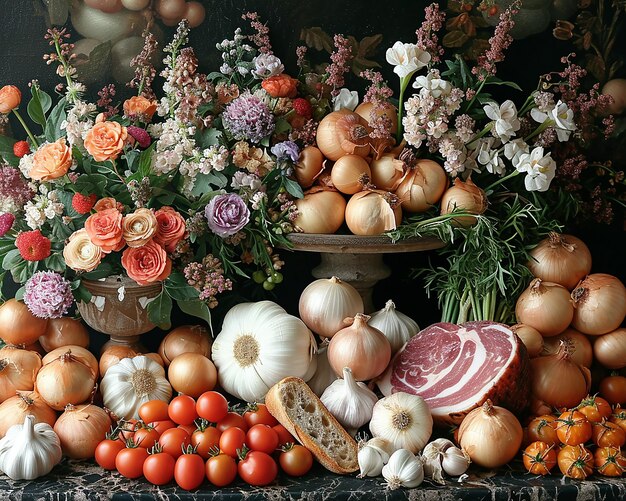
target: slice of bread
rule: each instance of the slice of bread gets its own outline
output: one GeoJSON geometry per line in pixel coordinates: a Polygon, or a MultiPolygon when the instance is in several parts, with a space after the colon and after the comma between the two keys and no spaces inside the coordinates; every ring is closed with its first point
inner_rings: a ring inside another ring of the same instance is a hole
{"type": "Polygon", "coordinates": [[[358,470],[358,446],[356,442],[328,410],[317,396],[301,378],[293,377],[286,377],[277,383],[270,389],[265,398],[265,404],[270,412],[301,444],[309,449],[323,466],[334,473],[343,474],[351,473],[358,470]]]}

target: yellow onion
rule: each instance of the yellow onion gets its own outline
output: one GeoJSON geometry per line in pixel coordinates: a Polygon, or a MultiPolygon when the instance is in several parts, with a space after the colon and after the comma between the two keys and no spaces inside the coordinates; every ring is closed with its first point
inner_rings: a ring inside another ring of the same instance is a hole
{"type": "MultiPolygon", "coordinates": [[[[484,191],[479,187],[469,178],[464,182],[459,178],[455,178],[453,185],[446,190],[441,198],[441,215],[449,214],[456,210],[461,210],[468,213],[480,215],[484,213],[487,207],[487,197],[484,191]]],[[[454,221],[459,224],[466,227],[475,224],[476,218],[472,216],[455,216],[454,221]]]]}
{"type": "Polygon", "coordinates": [[[217,371],[214,364],[209,358],[197,353],[183,353],[172,360],[168,368],[168,379],[174,390],[197,399],[203,393],[211,390],[215,387],[217,380],[217,371]]]}
{"type": "Polygon", "coordinates": [[[316,135],[316,140],[317,146],[321,151],[325,157],[333,161],[337,160],[342,156],[348,154],[353,154],[365,157],[370,153],[370,137],[369,139],[370,128],[365,120],[357,114],[345,109],[344,110],[336,111],[330,113],[323,118],[319,124],[316,135]]]}
{"type": "Polygon", "coordinates": [[[402,209],[408,212],[423,212],[428,210],[440,200],[448,185],[448,177],[442,166],[433,160],[421,159],[416,162],[414,166],[409,167],[404,177],[398,186],[395,192],[402,202],[402,209]]]}
{"type": "Polygon", "coordinates": [[[345,220],[345,215],[346,201],[343,195],[335,190],[321,187],[313,187],[305,193],[304,197],[295,201],[295,203],[298,213],[294,223],[295,227],[304,233],[323,234],[330,234],[334,233],[341,227],[345,220]]]}
{"type": "Polygon", "coordinates": [[[382,104],[382,108],[374,109],[374,104],[371,102],[363,102],[358,105],[354,111],[367,121],[371,127],[382,115],[386,116],[385,120],[390,126],[389,130],[390,134],[395,135],[397,131],[397,110],[391,103],[387,102],[382,104]]]}
{"type": "Polygon", "coordinates": [[[371,176],[371,180],[376,188],[387,191],[395,191],[403,178],[404,174],[404,162],[400,160],[392,153],[385,153],[380,158],[372,160],[370,164],[371,176]]]}
{"type": "Polygon", "coordinates": [[[86,404],[76,406],[68,405],[55,423],[54,430],[59,437],[64,455],[74,459],[86,459],[93,458],[97,445],[101,442],[111,426],[111,420],[108,414],[101,408],[93,404],[86,404]]]}
{"type": "Polygon", "coordinates": [[[351,232],[356,235],[379,235],[387,231],[393,230],[401,223],[402,217],[402,209],[397,196],[390,192],[386,192],[381,190],[366,190],[357,193],[351,196],[346,206],[345,213],[345,220],[348,227],[351,232]]]}
{"type": "Polygon", "coordinates": [[[309,188],[324,169],[324,164],[325,160],[321,151],[316,146],[310,145],[304,148],[300,153],[298,161],[294,167],[294,172],[297,182],[304,188],[309,188]]]}
{"type": "Polygon", "coordinates": [[[605,113],[619,115],[623,113],[626,109],[626,79],[622,78],[615,78],[617,79],[612,79],[606,82],[602,88],[601,93],[604,95],[610,95],[613,99],[607,108],[605,113]]]}
{"type": "Polygon", "coordinates": [[[387,367],[391,358],[391,346],[389,341],[381,331],[367,324],[370,316],[358,312],[354,317],[345,319],[345,323],[352,322],[347,326],[340,330],[332,337],[328,346],[327,354],[329,362],[335,373],[340,377],[343,373],[343,368],[348,367],[356,381],[364,381],[372,379],[383,373],[387,367]]]}
{"type": "Polygon", "coordinates": [[[517,299],[515,311],[518,322],[529,325],[539,331],[544,337],[557,335],[564,331],[570,324],[574,315],[574,308],[570,299],[569,292],[564,286],[550,282],[545,282],[536,277],[517,299]]]}
{"type": "Polygon", "coordinates": [[[572,361],[587,368],[591,368],[593,359],[593,347],[589,337],[570,327],[556,336],[544,338],[542,355],[548,355],[557,353],[561,341],[565,341],[568,345],[569,349],[569,355],[572,361]]]}
{"type": "Polygon", "coordinates": [[[18,392],[18,394],[4,401],[0,406],[0,438],[3,438],[10,427],[16,424],[22,424],[27,415],[31,415],[35,416],[35,423],[47,423],[52,427],[56,421],[57,417],[57,413],[49,406],[45,402],[37,392],[18,392]]]}
{"type": "Polygon", "coordinates": [[[69,317],[63,317],[49,319],[45,333],[39,339],[40,344],[47,353],[60,347],[71,345],[88,348],[89,344],[89,334],[86,328],[80,320],[69,317]]]}
{"type": "Polygon", "coordinates": [[[11,297],[0,308],[0,337],[6,344],[21,345],[28,345],[37,341],[41,335],[45,332],[48,320],[39,318],[33,315],[25,304],[11,297]]]}
{"type": "Polygon", "coordinates": [[[198,353],[208,357],[210,355],[212,342],[207,329],[201,325],[184,325],[174,329],[167,334],[160,344],[158,352],[165,364],[165,367],[169,366],[172,360],[180,354],[189,352],[198,353]]]}
{"type": "Polygon", "coordinates": [[[593,347],[593,352],[597,361],[603,366],[609,369],[620,369],[626,367],[626,328],[619,328],[611,332],[597,337],[594,342],[593,347]]]}
{"type": "Polygon", "coordinates": [[[534,276],[546,281],[557,283],[571,291],[584,277],[590,273],[592,264],[592,258],[590,250],[582,240],[572,235],[552,232],[530,251],[531,258],[527,266],[534,276]]]}
{"type": "Polygon", "coordinates": [[[626,288],[618,278],[612,275],[604,273],[595,273],[589,275],[576,286],[571,295],[575,308],[571,326],[585,334],[594,335],[605,334],[619,328],[626,316],[626,288]]]}
{"type": "Polygon", "coordinates": [[[17,390],[29,391],[33,389],[36,376],[42,365],[42,361],[40,355],[36,352],[12,346],[5,346],[0,351],[0,402],[15,395],[17,390]]]}
{"type": "MultiPolygon", "coordinates": [[[[127,346],[114,345],[109,347],[101,354],[99,364],[99,372],[101,377],[103,377],[111,366],[116,365],[121,360],[125,358],[133,358],[139,354],[133,349],[127,346]]],[[[162,361],[160,365],[163,365],[162,361]]]]}
{"type": "Polygon", "coordinates": [[[519,323],[512,326],[511,329],[523,342],[530,358],[540,355],[543,349],[544,339],[540,332],[528,325],[519,323]]]}
{"type": "Polygon", "coordinates": [[[363,158],[357,155],[344,155],[335,162],[331,169],[331,180],[335,188],[343,193],[351,195],[360,191],[369,185],[371,178],[371,172],[368,162],[363,158]]]}

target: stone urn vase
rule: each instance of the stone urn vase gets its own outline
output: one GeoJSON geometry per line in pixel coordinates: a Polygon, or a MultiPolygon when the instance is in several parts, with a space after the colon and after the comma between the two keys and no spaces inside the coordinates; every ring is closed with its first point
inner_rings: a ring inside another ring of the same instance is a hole
{"type": "Polygon", "coordinates": [[[133,280],[123,275],[116,275],[97,280],[83,280],[82,284],[91,292],[92,296],[90,303],[78,302],[77,307],[83,320],[95,330],[111,337],[103,347],[102,351],[113,345],[126,346],[135,349],[141,348],[140,341],[141,335],[155,328],[154,324],[148,319],[147,304],[162,292],[161,282],[144,286],[138,284],[133,280]]]}

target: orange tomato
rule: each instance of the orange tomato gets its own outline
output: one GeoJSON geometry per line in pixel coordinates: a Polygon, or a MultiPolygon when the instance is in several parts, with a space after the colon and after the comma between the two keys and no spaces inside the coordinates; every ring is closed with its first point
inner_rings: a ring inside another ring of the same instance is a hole
{"type": "Polygon", "coordinates": [[[557,420],[558,424],[556,429],[558,438],[563,444],[573,446],[583,444],[592,437],[592,427],[586,416],[577,410],[569,410],[562,413],[557,420]]]}
{"type": "Polygon", "coordinates": [[[528,472],[533,474],[546,475],[553,469],[557,462],[557,454],[554,448],[554,444],[550,444],[540,441],[535,441],[526,447],[523,452],[523,463],[528,472]]]}
{"type": "Polygon", "coordinates": [[[570,478],[577,479],[584,479],[593,473],[594,462],[594,458],[590,451],[582,445],[564,445],[557,454],[557,463],[562,474],[570,478]]]}
{"type": "Polygon", "coordinates": [[[626,377],[619,375],[611,375],[601,379],[599,386],[599,392],[607,401],[614,405],[617,404],[622,404],[626,403],[626,377]]]}
{"type": "Polygon", "coordinates": [[[609,421],[604,421],[600,423],[592,423],[592,441],[599,447],[607,447],[611,446],[616,447],[622,447],[626,442],[626,432],[618,425],[609,421]]]}
{"type": "Polygon", "coordinates": [[[588,396],[584,399],[581,402],[575,409],[584,414],[591,423],[598,423],[610,416],[612,412],[611,404],[604,398],[595,395],[593,396],[588,396]]]}
{"type": "Polygon", "coordinates": [[[619,447],[611,447],[599,447],[594,453],[594,461],[597,472],[603,475],[617,477],[621,476],[626,470],[626,459],[623,455],[619,447]]]}
{"type": "Polygon", "coordinates": [[[618,403],[613,410],[613,412],[609,418],[609,421],[616,424],[622,428],[626,433],[626,410],[622,409],[618,403]]]}
{"type": "Polygon", "coordinates": [[[528,443],[539,441],[545,442],[549,445],[559,445],[559,439],[557,433],[557,428],[558,424],[557,419],[554,415],[546,414],[544,415],[538,416],[532,419],[528,425],[526,431],[526,436],[528,443]]]}

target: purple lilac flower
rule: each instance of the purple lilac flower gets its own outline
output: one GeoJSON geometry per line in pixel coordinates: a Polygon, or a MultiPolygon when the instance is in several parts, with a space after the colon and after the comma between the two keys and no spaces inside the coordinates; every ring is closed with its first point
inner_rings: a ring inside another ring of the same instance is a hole
{"type": "Polygon", "coordinates": [[[12,227],[15,220],[15,216],[10,213],[4,213],[0,215],[0,237],[4,236],[12,227]]]}
{"type": "Polygon", "coordinates": [[[238,140],[249,140],[256,144],[273,132],[275,127],[274,117],[268,107],[258,98],[247,91],[231,102],[224,111],[222,117],[224,127],[238,140]]]}
{"type": "Polygon", "coordinates": [[[294,163],[298,161],[300,153],[300,149],[296,143],[292,141],[284,141],[274,145],[271,149],[271,153],[276,156],[277,161],[290,161],[294,163]]]}
{"type": "Polygon", "coordinates": [[[5,201],[8,199],[12,200],[16,207],[21,208],[30,200],[32,199],[35,194],[29,186],[27,182],[22,176],[19,169],[9,166],[0,167],[0,197],[5,201]]]}
{"type": "Polygon", "coordinates": [[[128,126],[127,129],[128,134],[134,138],[137,142],[140,147],[145,149],[149,147],[151,143],[151,139],[150,136],[146,130],[142,128],[134,126],[128,126]]]}
{"type": "Polygon", "coordinates": [[[64,278],[59,273],[52,271],[38,271],[25,284],[24,302],[32,313],[36,316],[42,318],[59,318],[66,314],[74,301],[70,282],[64,278]]]}
{"type": "Polygon", "coordinates": [[[238,194],[231,193],[216,196],[208,203],[205,209],[205,216],[207,220],[209,228],[220,237],[225,237],[233,235],[239,231],[249,222],[250,214],[249,210],[244,201],[238,194]]]}

